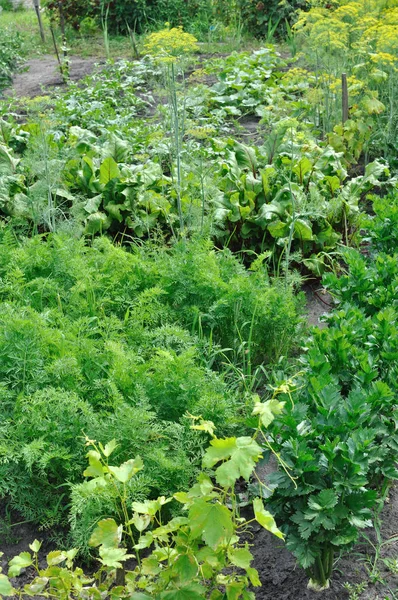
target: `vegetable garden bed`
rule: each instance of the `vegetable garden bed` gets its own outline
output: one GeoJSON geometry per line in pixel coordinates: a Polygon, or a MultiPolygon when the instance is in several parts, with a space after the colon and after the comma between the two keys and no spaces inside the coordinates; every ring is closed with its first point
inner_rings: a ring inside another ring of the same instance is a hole
{"type": "MultiPolygon", "coordinates": [[[[397,404],[398,350],[398,201],[397,184],[394,33],[398,34],[398,13],[392,8],[342,1],[301,12],[295,29],[285,28],[292,57],[268,44],[254,51],[200,58],[196,37],[170,25],[139,40],[140,60],[109,60],[93,73],[73,84],[63,6],[52,4],[52,28],[59,21],[63,50],[58,62],[64,89],[52,89],[45,60],[30,65],[43,70],[46,95],[40,96],[33,71],[16,80],[31,99],[7,98],[0,103],[0,493],[5,504],[2,527],[7,535],[36,536],[0,573],[0,595],[7,596],[25,582],[25,596],[56,595],[60,600],[75,597],[145,600],[236,600],[305,598],[394,600],[397,593],[396,493],[398,438],[397,404]],[[53,532],[56,548],[44,559],[53,532]],[[92,558],[88,579],[80,568],[92,558]],[[15,513],[26,524],[12,528],[15,513]],[[379,27],[369,26],[369,10],[379,27]]],[[[21,59],[11,30],[0,46],[5,82],[21,59]]],[[[107,11],[101,18],[104,48],[111,59],[107,11]]],[[[132,49],[138,53],[136,35],[129,30],[132,49]]],[[[1,550],[14,551],[10,537],[1,550]]],[[[83,26],[94,29],[97,21],[88,19],[83,26]]]]}

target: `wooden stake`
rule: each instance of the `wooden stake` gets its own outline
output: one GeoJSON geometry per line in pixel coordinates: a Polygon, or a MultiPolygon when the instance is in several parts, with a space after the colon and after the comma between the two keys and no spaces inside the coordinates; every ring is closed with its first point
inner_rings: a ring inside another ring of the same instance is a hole
{"type": "Polygon", "coordinates": [[[34,6],[38,20],[41,38],[42,42],[45,43],[45,36],[40,10],[40,0],[33,0],[34,6]]]}
{"type": "Polygon", "coordinates": [[[51,23],[50,27],[53,43],[60,69],[62,75],[62,65],[58,49],[54,31],[53,26],[51,23]]]}
{"type": "Polygon", "coordinates": [[[348,90],[347,77],[346,73],[342,73],[342,119],[343,125],[349,118],[349,111],[348,94],[348,90]]]}

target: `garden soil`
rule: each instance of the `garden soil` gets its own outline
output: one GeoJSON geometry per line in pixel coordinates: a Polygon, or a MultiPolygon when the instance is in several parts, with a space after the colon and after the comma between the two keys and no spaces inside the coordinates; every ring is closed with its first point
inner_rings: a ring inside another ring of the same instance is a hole
{"type": "MultiPolygon", "coordinates": [[[[24,72],[17,74],[14,78],[12,87],[6,91],[6,95],[11,96],[32,98],[46,93],[50,91],[55,87],[64,85],[59,71],[59,67],[56,58],[50,55],[45,55],[41,57],[28,60],[24,68],[24,72]]],[[[70,79],[73,81],[78,81],[90,73],[94,70],[94,66],[100,62],[98,58],[83,58],[76,56],[70,56],[70,79]]]]}

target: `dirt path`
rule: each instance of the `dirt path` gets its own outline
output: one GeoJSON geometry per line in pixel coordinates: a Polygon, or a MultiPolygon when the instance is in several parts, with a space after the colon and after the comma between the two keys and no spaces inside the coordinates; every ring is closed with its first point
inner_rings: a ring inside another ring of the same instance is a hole
{"type": "MultiPolygon", "coordinates": [[[[55,87],[64,85],[59,72],[58,64],[56,58],[50,55],[44,55],[44,56],[27,61],[25,71],[15,76],[13,82],[13,86],[6,91],[5,95],[9,96],[26,97],[32,98],[43,94],[55,87]]],[[[102,61],[96,58],[83,58],[76,56],[70,56],[70,77],[72,81],[78,81],[93,71],[94,65],[102,61]]]]}

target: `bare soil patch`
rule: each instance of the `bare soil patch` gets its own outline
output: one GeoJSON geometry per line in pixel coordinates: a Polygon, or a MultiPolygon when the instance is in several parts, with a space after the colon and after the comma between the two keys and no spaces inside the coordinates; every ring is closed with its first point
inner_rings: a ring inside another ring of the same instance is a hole
{"type": "Polygon", "coordinates": [[[312,326],[316,326],[321,329],[327,328],[327,324],[322,321],[322,317],[333,310],[334,305],[332,296],[323,288],[318,284],[308,284],[303,285],[303,290],[306,296],[306,303],[307,323],[312,326]]]}
{"type": "MultiPolygon", "coordinates": [[[[28,97],[33,98],[51,90],[52,88],[65,85],[60,75],[58,63],[55,57],[48,55],[47,55],[27,61],[25,71],[16,75],[13,80],[13,86],[4,92],[6,96],[28,97]]],[[[76,56],[70,56],[70,77],[71,81],[78,81],[93,71],[96,64],[100,62],[97,58],[83,58],[76,56]]]]}

